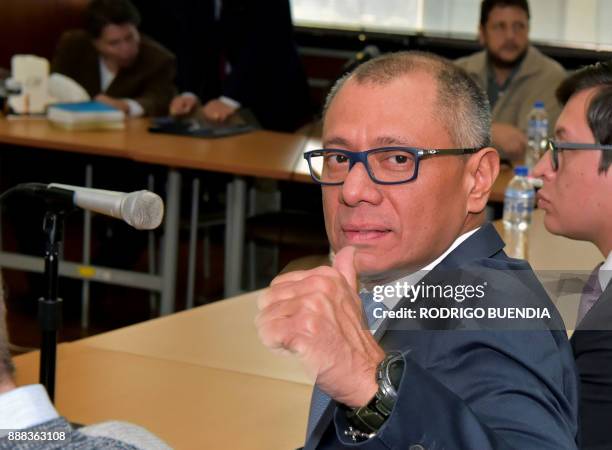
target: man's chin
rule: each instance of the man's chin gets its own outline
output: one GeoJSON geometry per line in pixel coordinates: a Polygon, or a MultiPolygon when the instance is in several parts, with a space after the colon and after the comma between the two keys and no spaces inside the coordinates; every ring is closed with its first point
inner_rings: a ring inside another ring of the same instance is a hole
{"type": "Polygon", "coordinates": [[[500,68],[511,69],[521,62],[526,52],[507,54],[489,54],[489,58],[492,64],[496,67],[500,68]]]}
{"type": "Polygon", "coordinates": [[[377,277],[381,274],[389,270],[385,261],[384,257],[366,252],[361,252],[358,248],[355,259],[355,268],[360,277],[370,278],[377,277]]]}
{"type": "Polygon", "coordinates": [[[137,58],[131,58],[133,59],[126,60],[122,60],[118,62],[118,66],[123,69],[128,68],[133,65],[136,59],[137,58]]]}
{"type": "Polygon", "coordinates": [[[559,223],[558,219],[550,212],[544,209],[544,218],[543,222],[546,229],[549,232],[556,235],[564,235],[563,230],[559,223]]]}

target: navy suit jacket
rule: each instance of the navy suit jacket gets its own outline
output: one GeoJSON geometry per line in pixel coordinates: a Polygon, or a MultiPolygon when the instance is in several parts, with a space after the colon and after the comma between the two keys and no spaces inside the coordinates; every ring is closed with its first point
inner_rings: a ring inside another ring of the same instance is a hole
{"type": "MultiPolygon", "coordinates": [[[[424,285],[486,285],[486,296],[479,301],[482,307],[528,307],[547,308],[552,318],[518,322],[466,319],[386,320],[387,329],[379,342],[386,351],[399,350],[404,354],[405,366],[398,392],[399,396],[392,413],[375,437],[361,443],[352,443],[343,433],[348,427],[345,411],[342,406],[332,402],[314,430],[321,440],[309,439],[304,448],[425,449],[546,449],[555,450],[576,448],[578,407],[577,378],[572,353],[560,316],[528,264],[524,261],[508,258],[503,251],[503,242],[491,224],[487,224],[460,245],[423,279],[424,285]]],[[[428,306],[429,299],[420,299],[413,303],[404,298],[395,309],[406,307],[417,309],[428,306]]],[[[451,299],[452,306],[473,307],[467,300],[460,304],[451,299]]]]}
{"type": "Polygon", "coordinates": [[[612,420],[612,284],[610,282],[600,298],[582,320],[572,336],[571,341],[580,377],[580,420],[581,448],[591,450],[612,449],[612,432],[611,428],[612,420]]]}

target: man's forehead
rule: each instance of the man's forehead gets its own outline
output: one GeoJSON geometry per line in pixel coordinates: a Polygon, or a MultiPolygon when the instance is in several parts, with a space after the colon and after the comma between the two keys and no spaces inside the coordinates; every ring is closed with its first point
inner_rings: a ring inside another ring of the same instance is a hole
{"type": "Polygon", "coordinates": [[[570,97],[563,108],[555,127],[555,134],[556,138],[561,139],[571,138],[574,133],[588,126],[587,116],[588,114],[588,109],[593,98],[601,88],[601,86],[597,86],[585,89],[577,92],[570,97]]]}
{"type": "Polygon", "coordinates": [[[134,32],[137,28],[132,24],[128,22],[123,24],[108,24],[103,27],[100,37],[105,40],[112,40],[116,39],[121,38],[134,32]]]}
{"type": "Polygon", "coordinates": [[[518,6],[514,5],[496,5],[490,12],[488,17],[488,21],[495,19],[499,21],[508,19],[511,14],[513,20],[522,19],[529,22],[529,18],[526,11],[518,6]]]}
{"type": "Polygon", "coordinates": [[[435,74],[424,70],[417,69],[412,71],[386,79],[370,78],[361,79],[353,77],[347,79],[334,96],[330,102],[323,118],[325,124],[327,116],[327,112],[339,103],[344,106],[348,102],[362,102],[374,104],[384,104],[391,105],[397,101],[403,103],[407,109],[415,105],[421,105],[426,102],[432,105],[436,103],[438,95],[438,82],[435,74]],[[419,95],[414,95],[414,89],[418,89],[419,95]]]}

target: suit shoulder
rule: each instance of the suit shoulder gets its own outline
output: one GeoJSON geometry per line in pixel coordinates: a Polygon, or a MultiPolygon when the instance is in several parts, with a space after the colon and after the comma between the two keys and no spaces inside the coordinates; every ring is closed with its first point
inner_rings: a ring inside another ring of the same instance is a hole
{"type": "Polygon", "coordinates": [[[487,282],[487,299],[491,306],[548,307],[556,317],[557,313],[548,295],[529,263],[525,261],[511,258],[500,252],[500,254],[474,261],[469,265],[462,267],[462,279],[471,282],[487,282]]]}
{"type": "Polygon", "coordinates": [[[457,65],[468,71],[474,71],[484,66],[485,60],[485,51],[479,51],[477,52],[457,59],[453,62],[457,65]]]}
{"type": "Polygon", "coordinates": [[[60,37],[58,47],[64,46],[72,49],[77,48],[93,47],[90,36],[86,31],[77,29],[65,31],[60,37]]]}
{"type": "Polygon", "coordinates": [[[552,58],[546,55],[536,48],[532,46],[528,51],[535,56],[532,61],[533,64],[537,64],[539,66],[542,76],[546,77],[555,78],[559,78],[563,79],[568,75],[564,67],[558,62],[552,58]]]}

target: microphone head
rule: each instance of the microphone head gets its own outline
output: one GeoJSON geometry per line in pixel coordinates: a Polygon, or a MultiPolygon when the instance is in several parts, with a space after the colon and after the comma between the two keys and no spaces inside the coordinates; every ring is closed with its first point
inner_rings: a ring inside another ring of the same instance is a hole
{"type": "Polygon", "coordinates": [[[163,201],[160,196],[150,191],[143,190],[126,194],[121,203],[121,215],[124,221],[135,228],[141,230],[151,230],[156,228],[161,224],[164,213],[164,206],[163,201]]]}

